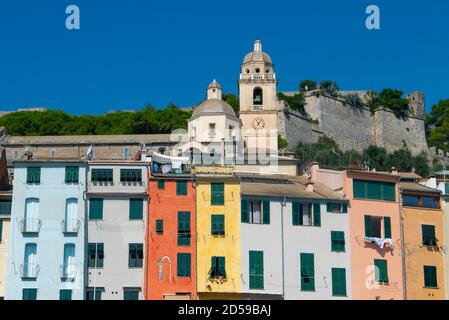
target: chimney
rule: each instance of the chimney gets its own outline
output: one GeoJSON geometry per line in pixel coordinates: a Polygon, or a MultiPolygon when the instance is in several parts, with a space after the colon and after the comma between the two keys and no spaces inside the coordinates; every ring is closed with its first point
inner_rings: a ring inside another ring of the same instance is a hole
{"type": "Polygon", "coordinates": [[[306,191],[309,192],[313,192],[314,190],[314,181],[313,183],[312,179],[308,179],[306,183],[306,191]]]}
{"type": "Polygon", "coordinates": [[[310,169],[311,175],[311,180],[312,182],[316,182],[317,178],[318,170],[319,170],[319,166],[317,162],[313,162],[311,165],[310,169]]]}
{"type": "Polygon", "coordinates": [[[398,169],[397,171],[396,167],[392,166],[394,167],[391,167],[390,174],[394,175],[398,175],[398,169]]]}

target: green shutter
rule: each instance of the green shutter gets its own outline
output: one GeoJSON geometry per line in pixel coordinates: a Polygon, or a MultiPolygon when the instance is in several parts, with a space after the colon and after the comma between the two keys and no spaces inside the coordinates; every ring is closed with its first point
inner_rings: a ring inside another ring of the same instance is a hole
{"type": "Polygon", "coordinates": [[[132,220],[143,220],[143,199],[141,198],[131,198],[129,202],[129,219],[132,220]]]}
{"type": "Polygon", "coordinates": [[[361,199],[366,198],[367,193],[365,181],[354,179],[353,182],[353,197],[361,199]]]}
{"type": "Polygon", "coordinates": [[[314,254],[306,253],[301,253],[300,256],[300,267],[301,287],[301,291],[315,291],[314,267],[314,254]]]}
{"type": "Polygon", "coordinates": [[[65,168],[65,182],[68,183],[78,183],[79,179],[79,167],[78,167],[69,166],[65,168]]]}
{"type": "Polygon", "coordinates": [[[297,202],[293,202],[292,205],[292,217],[293,225],[298,226],[296,225],[301,225],[301,220],[300,215],[301,217],[300,210],[300,204],[297,202]]]}
{"type": "Polygon", "coordinates": [[[264,290],[264,272],[263,255],[263,251],[249,251],[249,289],[255,289],[264,290]]]}
{"type": "Polygon", "coordinates": [[[37,300],[37,289],[23,289],[22,298],[22,300],[37,300]]]}
{"type": "Polygon", "coordinates": [[[437,268],[434,266],[424,266],[424,286],[428,288],[437,288],[437,268]]]}
{"type": "Polygon", "coordinates": [[[177,256],[177,276],[180,277],[190,277],[191,275],[191,254],[189,253],[178,253],[177,256]]]}
{"type": "Polygon", "coordinates": [[[270,201],[266,200],[264,200],[263,203],[263,224],[270,224],[270,201]]]}
{"type": "Polygon", "coordinates": [[[343,203],[342,206],[342,213],[347,213],[348,211],[348,204],[347,203],[343,203]]]}
{"type": "Polygon", "coordinates": [[[211,258],[211,272],[210,276],[213,277],[214,277],[217,269],[217,263],[216,265],[217,259],[217,257],[213,256],[211,258]]]}
{"type": "Polygon", "coordinates": [[[176,192],[177,196],[186,196],[187,194],[187,181],[177,181],[177,185],[176,192]]]}
{"type": "Polygon", "coordinates": [[[326,202],[326,210],[329,214],[330,213],[332,212],[332,204],[328,202],[327,204],[326,202]]]}
{"type": "Polygon", "coordinates": [[[364,216],[365,226],[365,237],[371,237],[372,233],[371,226],[371,216],[367,215],[364,216]]]}
{"type": "Polygon", "coordinates": [[[347,296],[346,283],[346,269],[342,268],[332,268],[332,292],[333,296],[347,296]]]}
{"type": "Polygon", "coordinates": [[[2,239],[3,225],[3,220],[0,220],[0,243],[2,243],[2,239]]]}
{"type": "Polygon", "coordinates": [[[178,245],[181,246],[189,246],[190,244],[190,212],[179,212],[178,215],[178,245]]]}
{"type": "Polygon", "coordinates": [[[391,230],[391,218],[389,217],[384,217],[384,237],[386,238],[390,238],[392,237],[391,230]]]}
{"type": "Polygon", "coordinates": [[[382,198],[382,183],[375,181],[366,181],[368,190],[367,197],[369,199],[377,200],[381,200],[382,198]]]}
{"type": "Polygon", "coordinates": [[[395,196],[395,184],[393,183],[384,183],[382,184],[383,190],[383,200],[391,201],[395,201],[396,197],[395,196]]]}
{"type": "Polygon", "coordinates": [[[224,235],[225,233],[225,219],[224,215],[212,215],[211,218],[211,234],[214,235],[224,235]]]}
{"type": "Polygon", "coordinates": [[[163,234],[163,220],[156,220],[156,233],[159,234],[163,234]]]}
{"type": "Polygon", "coordinates": [[[211,205],[224,205],[224,183],[211,183],[211,205]]]}
{"type": "Polygon", "coordinates": [[[375,270],[375,278],[377,282],[386,283],[388,283],[389,282],[388,277],[388,271],[387,262],[386,260],[376,259],[374,260],[375,270]]]}
{"type": "Polygon", "coordinates": [[[60,300],[72,300],[72,290],[68,290],[62,289],[64,290],[60,290],[60,300]]]}
{"type": "Polygon", "coordinates": [[[336,252],[344,252],[345,250],[345,243],[344,232],[340,231],[331,231],[331,251],[336,252]]]}
{"type": "Polygon", "coordinates": [[[244,223],[249,223],[248,205],[248,201],[245,199],[241,199],[241,222],[244,223]]]}
{"type": "Polygon", "coordinates": [[[225,257],[218,257],[218,269],[220,274],[223,275],[224,278],[226,278],[225,260],[225,257]]]}
{"type": "Polygon", "coordinates": [[[164,190],[165,188],[165,181],[163,180],[158,180],[158,190],[164,190]]]}
{"type": "Polygon", "coordinates": [[[27,183],[30,184],[38,184],[40,183],[40,179],[41,169],[40,167],[28,167],[27,170],[27,183]]]}
{"type": "Polygon", "coordinates": [[[314,203],[313,206],[313,225],[316,226],[321,226],[321,207],[320,203],[314,203]]]}
{"type": "Polygon", "coordinates": [[[135,290],[124,290],[124,300],[127,301],[134,301],[139,300],[139,291],[135,290]]]}
{"type": "Polygon", "coordinates": [[[103,218],[103,199],[101,198],[91,198],[89,204],[89,220],[102,220],[103,218]]]}

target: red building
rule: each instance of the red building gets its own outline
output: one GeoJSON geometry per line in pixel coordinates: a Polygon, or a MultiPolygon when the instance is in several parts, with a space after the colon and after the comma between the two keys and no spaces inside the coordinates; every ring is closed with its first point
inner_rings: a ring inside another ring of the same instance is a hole
{"type": "Polygon", "coordinates": [[[147,235],[147,258],[145,280],[145,297],[149,300],[171,300],[196,299],[196,233],[195,190],[193,186],[193,178],[188,169],[183,167],[180,169],[161,172],[161,165],[153,162],[149,184],[149,205],[147,235]]]}

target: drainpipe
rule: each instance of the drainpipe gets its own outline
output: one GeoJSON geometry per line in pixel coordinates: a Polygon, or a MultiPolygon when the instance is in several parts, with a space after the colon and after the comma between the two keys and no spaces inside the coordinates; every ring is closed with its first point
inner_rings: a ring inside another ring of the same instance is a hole
{"type": "Polygon", "coordinates": [[[286,206],[286,199],[284,196],[283,199],[281,203],[281,262],[282,268],[281,272],[282,276],[282,300],[285,300],[285,276],[284,271],[285,267],[284,246],[284,206],[286,206]]]}
{"type": "MultiPolygon", "coordinates": [[[[402,191],[403,190],[399,189],[399,207],[400,229],[401,245],[402,263],[402,274],[403,288],[403,292],[404,300],[407,300],[407,293],[406,272],[406,268],[405,249],[404,228],[403,206],[402,205],[402,191]]],[[[399,176],[399,183],[401,179],[399,176]]]]}

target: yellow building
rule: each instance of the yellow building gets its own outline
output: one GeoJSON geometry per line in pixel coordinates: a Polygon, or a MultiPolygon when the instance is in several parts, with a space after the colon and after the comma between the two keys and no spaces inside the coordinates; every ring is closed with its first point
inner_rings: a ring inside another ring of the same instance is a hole
{"type": "Polygon", "coordinates": [[[197,167],[194,171],[196,175],[197,247],[197,290],[199,299],[238,299],[241,289],[240,266],[240,187],[239,180],[233,174],[233,169],[229,167],[197,167]]]}
{"type": "Polygon", "coordinates": [[[445,291],[444,271],[443,228],[443,212],[440,205],[440,191],[419,184],[414,182],[402,182],[400,185],[402,197],[402,212],[404,239],[404,247],[406,286],[405,288],[407,300],[435,300],[444,299],[445,291]]]}

